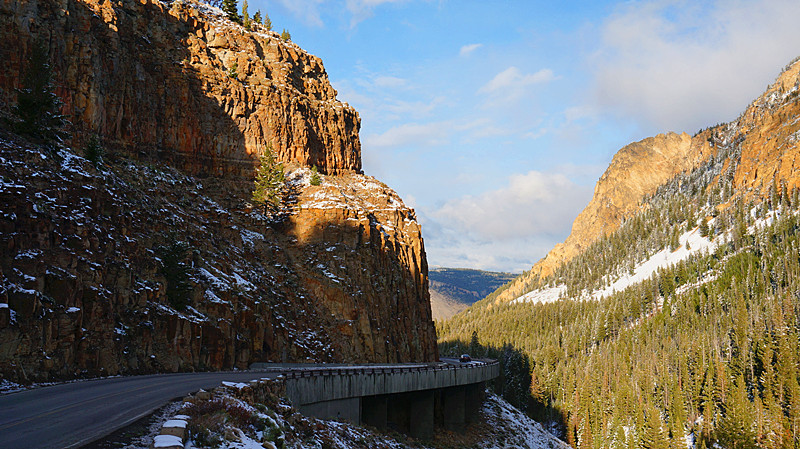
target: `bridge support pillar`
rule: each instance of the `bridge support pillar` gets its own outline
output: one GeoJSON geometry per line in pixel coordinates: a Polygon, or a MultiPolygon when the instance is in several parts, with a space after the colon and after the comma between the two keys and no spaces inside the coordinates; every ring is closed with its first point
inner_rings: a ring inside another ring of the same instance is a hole
{"type": "Polygon", "coordinates": [[[466,408],[465,394],[466,388],[461,386],[446,388],[442,390],[442,399],[443,423],[446,430],[458,432],[463,432],[465,428],[466,418],[465,414],[466,408]]]}
{"type": "Polygon", "coordinates": [[[366,396],[361,399],[361,415],[363,424],[365,424],[380,429],[385,429],[387,425],[388,407],[387,403],[388,399],[388,395],[378,395],[376,396],[366,396]]]}
{"type": "Polygon", "coordinates": [[[347,421],[353,423],[358,423],[361,421],[360,412],[360,397],[328,401],[324,401],[308,404],[303,404],[299,406],[299,411],[303,414],[321,419],[332,420],[334,419],[347,421]]]}
{"type": "Polygon", "coordinates": [[[479,421],[481,406],[485,398],[485,382],[480,382],[480,383],[465,385],[465,421],[468,423],[473,423],[479,421]]]}
{"type": "Polygon", "coordinates": [[[429,439],[433,437],[434,433],[434,390],[425,390],[416,392],[410,394],[409,403],[409,432],[411,436],[420,439],[429,439]]]}

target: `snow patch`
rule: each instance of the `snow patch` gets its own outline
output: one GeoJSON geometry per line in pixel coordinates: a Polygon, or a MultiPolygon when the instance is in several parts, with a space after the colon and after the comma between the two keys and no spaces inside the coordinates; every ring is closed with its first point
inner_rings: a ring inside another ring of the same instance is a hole
{"type": "Polygon", "coordinates": [[[492,439],[481,443],[478,447],[486,449],[516,448],[525,449],[571,449],[568,445],[545,430],[541,424],[533,420],[498,396],[493,394],[488,394],[483,409],[487,419],[487,424],[497,432],[492,439]]]}
{"type": "Polygon", "coordinates": [[[712,252],[720,245],[726,241],[725,235],[718,236],[714,241],[700,235],[698,227],[680,236],[679,241],[681,246],[673,252],[668,248],[663,249],[635,267],[633,274],[625,274],[610,285],[600,290],[595,290],[587,295],[592,299],[600,299],[624,290],[631,286],[650,278],[659,270],[667,268],[687,259],[691,256],[703,252],[712,252]]]}
{"type": "Polygon", "coordinates": [[[181,447],[183,446],[183,442],[181,438],[176,436],[170,435],[157,435],[154,439],[153,448],[168,448],[177,446],[181,447]]]}
{"type": "Polygon", "coordinates": [[[555,287],[550,287],[542,289],[537,289],[527,293],[511,301],[512,304],[525,303],[525,302],[538,303],[548,303],[557,301],[565,293],[567,289],[565,285],[560,285],[555,287]]]}

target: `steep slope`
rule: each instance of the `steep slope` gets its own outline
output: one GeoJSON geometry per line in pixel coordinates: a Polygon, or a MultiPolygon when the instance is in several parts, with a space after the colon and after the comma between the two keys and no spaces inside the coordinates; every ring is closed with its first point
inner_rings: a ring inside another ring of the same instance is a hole
{"type": "Polygon", "coordinates": [[[530,290],[539,278],[548,276],[560,265],[572,259],[599,238],[615,231],[624,219],[629,217],[640,208],[642,200],[647,196],[655,193],[656,189],[677,174],[689,171],[708,159],[713,152],[708,143],[700,136],[692,138],[686,134],[667,133],[627,145],[616,153],[610,165],[597,183],[592,200],[574,221],[571,233],[564,242],[557,245],[541,260],[495,297],[498,302],[509,301],[530,290]]]}
{"type": "Polygon", "coordinates": [[[241,368],[257,361],[332,361],[365,362],[426,361],[438,359],[430,308],[424,243],[414,214],[390,188],[361,172],[357,113],[336,99],[320,61],[270,32],[248,32],[223,18],[218,10],[193,1],[45,1],[5,2],[0,8],[0,31],[5,39],[0,54],[9,64],[0,77],[0,113],[8,114],[33,42],[48,43],[58,92],[72,123],[66,145],[43,145],[0,130],[0,248],[0,371],[4,378],[23,382],[99,374],[241,368]],[[283,219],[270,220],[249,204],[256,158],[269,144],[288,167],[288,194],[283,219]],[[95,166],[81,156],[85,140],[97,133],[106,151],[104,163],[95,166]],[[310,185],[310,164],[326,173],[320,185],[310,185]]]}
{"type": "Polygon", "coordinates": [[[592,200],[576,219],[569,237],[562,243],[555,246],[547,255],[495,297],[497,302],[510,301],[531,290],[539,280],[552,274],[555,269],[584,251],[592,243],[618,229],[622,222],[641,209],[644,200],[677,174],[686,173],[708,161],[720,147],[728,146],[735,142],[740,153],[725,168],[726,173],[733,176],[732,188],[740,195],[765,197],[772,186],[792,190],[800,185],[800,163],[797,159],[797,131],[800,126],[797,120],[797,81],[800,68],[797,64],[789,64],[777,80],[732,123],[704,130],[691,138],[685,134],[662,134],[625,146],[614,157],[609,167],[597,183],[592,200]]]}
{"type": "Polygon", "coordinates": [[[701,131],[692,140],[707,142],[713,154],[692,169],[675,175],[642,199],[640,206],[616,225],[616,230],[598,238],[510,301],[496,302],[492,295],[438,328],[443,352],[465,346],[475,331],[482,344],[497,346],[510,342],[534,360],[532,395],[542,406],[563,416],[567,442],[576,447],[789,447],[797,442],[800,393],[798,330],[800,323],[800,190],[794,162],[800,150],[800,59],[796,59],[737,120],[701,131]]]}
{"type": "Polygon", "coordinates": [[[449,318],[481,299],[502,285],[514,279],[514,275],[507,273],[500,273],[469,269],[436,268],[429,270],[429,277],[432,313],[435,321],[449,318]]]}

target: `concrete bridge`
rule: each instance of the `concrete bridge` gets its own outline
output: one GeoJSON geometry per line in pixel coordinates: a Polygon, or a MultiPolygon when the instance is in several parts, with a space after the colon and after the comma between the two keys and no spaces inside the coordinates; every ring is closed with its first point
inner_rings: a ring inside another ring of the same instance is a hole
{"type": "MultiPolygon", "coordinates": [[[[485,382],[500,376],[499,362],[492,360],[463,363],[453,360],[443,363],[390,365],[281,368],[285,379],[287,395],[293,404],[303,414],[323,419],[342,419],[353,423],[370,425],[380,429],[391,429],[419,438],[431,438],[435,427],[442,427],[449,430],[462,431],[467,423],[476,421],[484,398],[485,382]]],[[[252,366],[251,368],[269,368],[264,366],[252,366]]]]}

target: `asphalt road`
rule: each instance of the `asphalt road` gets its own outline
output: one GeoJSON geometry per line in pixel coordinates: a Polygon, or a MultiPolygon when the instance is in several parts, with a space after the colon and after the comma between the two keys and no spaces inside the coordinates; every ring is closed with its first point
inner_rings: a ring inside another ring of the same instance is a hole
{"type": "Polygon", "coordinates": [[[256,371],[216,373],[185,373],[122,377],[74,382],[39,388],[0,396],[0,449],[29,449],[33,448],[50,449],[74,448],[90,443],[151,413],[171,400],[185,396],[202,388],[207,389],[219,386],[222,381],[245,382],[255,379],[273,377],[278,374],[256,371]]]}

